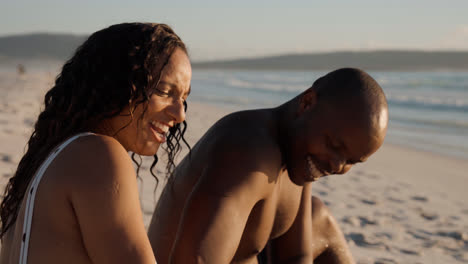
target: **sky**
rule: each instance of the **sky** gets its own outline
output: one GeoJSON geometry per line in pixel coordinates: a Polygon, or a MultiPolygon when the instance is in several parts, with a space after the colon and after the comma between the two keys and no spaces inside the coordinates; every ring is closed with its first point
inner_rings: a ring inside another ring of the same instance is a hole
{"type": "Polygon", "coordinates": [[[232,1],[214,0],[140,0],[128,1],[120,0],[72,0],[0,0],[0,36],[39,32],[84,34],[88,35],[110,25],[123,22],[157,22],[169,24],[188,46],[192,60],[199,61],[234,58],[259,57],[272,55],[337,51],[350,51],[394,49],[431,50],[468,50],[468,0],[449,0],[445,1],[427,0],[395,0],[391,1],[375,0],[333,0],[325,1],[305,0],[271,1],[239,0],[232,1]]]}

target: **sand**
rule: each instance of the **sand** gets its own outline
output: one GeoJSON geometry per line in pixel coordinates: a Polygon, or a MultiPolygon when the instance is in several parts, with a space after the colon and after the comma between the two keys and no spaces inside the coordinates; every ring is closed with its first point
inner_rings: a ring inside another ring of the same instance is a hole
{"type": "MultiPolygon", "coordinates": [[[[385,143],[383,147],[364,164],[358,165],[345,175],[330,176],[319,180],[314,186],[313,192],[328,205],[343,229],[357,263],[468,263],[468,205],[467,200],[468,165],[467,161],[385,143]]],[[[40,70],[28,71],[22,76],[18,75],[14,68],[0,68],[0,189],[3,190],[4,186],[15,170],[40,109],[45,91],[51,86],[54,74],[49,70],[40,70]]],[[[189,101],[189,111],[187,115],[189,126],[186,137],[192,146],[214,122],[229,112],[229,110],[204,103],[189,101]]],[[[142,169],[140,185],[141,198],[145,224],[148,226],[157,198],[163,186],[162,183],[154,193],[154,181],[147,170],[151,160],[145,159],[142,169]]],[[[160,162],[156,169],[158,176],[163,177],[163,162],[160,162]]]]}

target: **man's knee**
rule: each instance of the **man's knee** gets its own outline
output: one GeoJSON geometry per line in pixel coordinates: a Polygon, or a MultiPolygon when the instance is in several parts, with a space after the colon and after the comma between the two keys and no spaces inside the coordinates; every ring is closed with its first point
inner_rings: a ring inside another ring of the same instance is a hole
{"type": "Polygon", "coordinates": [[[314,263],[354,263],[351,253],[341,230],[337,222],[326,205],[318,198],[313,196],[312,199],[312,231],[313,239],[314,263]]]}
{"type": "Polygon", "coordinates": [[[322,228],[331,225],[334,221],[334,219],[330,212],[328,208],[318,197],[312,196],[312,221],[314,226],[317,225],[321,226],[322,228]]]}
{"type": "Polygon", "coordinates": [[[329,209],[318,197],[312,196],[312,226],[314,235],[323,236],[329,239],[335,235],[341,233],[340,229],[337,222],[329,209]]]}

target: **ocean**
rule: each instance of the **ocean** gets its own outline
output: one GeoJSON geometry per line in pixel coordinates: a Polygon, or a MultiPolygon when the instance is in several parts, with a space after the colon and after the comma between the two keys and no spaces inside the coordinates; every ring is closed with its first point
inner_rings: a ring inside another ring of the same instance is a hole
{"type": "MultiPolygon", "coordinates": [[[[386,95],[389,105],[389,114],[390,118],[386,142],[464,159],[468,159],[468,72],[373,72],[368,72],[382,87],[386,95]]],[[[275,107],[294,97],[312,85],[315,80],[327,73],[316,71],[307,72],[295,71],[247,71],[225,70],[200,70],[194,69],[192,79],[192,92],[189,99],[211,104],[234,111],[249,109],[275,107]]]]}

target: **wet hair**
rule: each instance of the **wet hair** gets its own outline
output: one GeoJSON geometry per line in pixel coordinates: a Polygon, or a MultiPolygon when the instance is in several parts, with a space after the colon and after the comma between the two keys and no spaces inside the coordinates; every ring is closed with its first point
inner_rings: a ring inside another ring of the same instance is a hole
{"type": "MultiPolygon", "coordinates": [[[[52,88],[46,93],[44,101],[44,110],[40,113],[28,142],[26,152],[20,161],[14,175],[7,184],[4,194],[4,198],[0,206],[0,216],[1,220],[0,239],[17,219],[19,209],[27,188],[33,176],[51,151],[59,144],[68,138],[81,132],[94,131],[102,121],[118,115],[127,107],[134,109],[141,104],[144,110],[138,121],[143,117],[148,105],[148,100],[151,95],[152,88],[158,84],[162,70],[168,62],[171,55],[175,49],[181,49],[187,54],[185,45],[169,26],[164,24],[140,23],[125,23],[114,25],[94,33],[78,48],[72,58],[65,63],[52,88]]],[[[170,128],[165,147],[168,156],[167,175],[171,174],[175,167],[174,158],[181,148],[180,141],[182,141],[190,148],[185,140],[184,135],[187,125],[185,121],[170,128]]],[[[159,182],[153,170],[159,158],[155,155],[150,170],[153,177],[159,182]]],[[[135,158],[135,152],[131,157],[137,165],[137,176],[141,165],[135,158]]],[[[187,104],[183,103],[186,110],[187,104]]]]}
{"type": "Polygon", "coordinates": [[[372,110],[379,110],[382,106],[387,108],[387,101],[384,92],[378,83],[368,74],[362,70],[354,68],[341,68],[325,75],[315,81],[312,87],[317,93],[318,101],[324,103],[345,103],[350,101],[356,99],[365,104],[372,110]]]}

